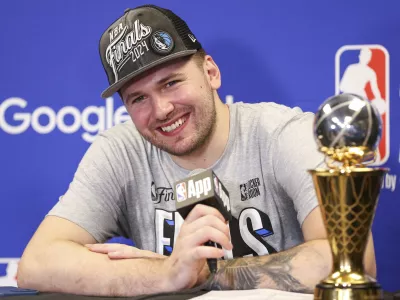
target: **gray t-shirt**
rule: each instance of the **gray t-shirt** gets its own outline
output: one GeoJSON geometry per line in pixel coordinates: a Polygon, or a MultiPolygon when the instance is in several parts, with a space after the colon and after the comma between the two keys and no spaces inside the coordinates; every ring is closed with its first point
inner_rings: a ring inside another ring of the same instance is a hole
{"type": "MultiPolygon", "coordinates": [[[[304,242],[301,226],[308,214],[318,205],[311,176],[307,171],[320,165],[323,160],[322,154],[318,152],[314,138],[312,125],[314,114],[302,112],[299,108],[291,108],[273,103],[260,103],[252,104],[240,102],[230,105],[230,130],[228,142],[222,155],[211,168],[229,192],[233,220],[229,223],[234,252],[226,251],[225,258],[267,254],[282,251],[304,242]]],[[[111,237],[122,236],[132,239],[137,247],[166,255],[170,254],[183,221],[180,215],[175,210],[175,202],[173,192],[173,183],[188,176],[190,172],[174,163],[170,156],[143,139],[130,120],[99,134],[84,156],[67,191],[49,213],[72,221],[86,230],[99,242],[104,242],[111,237]]]]}

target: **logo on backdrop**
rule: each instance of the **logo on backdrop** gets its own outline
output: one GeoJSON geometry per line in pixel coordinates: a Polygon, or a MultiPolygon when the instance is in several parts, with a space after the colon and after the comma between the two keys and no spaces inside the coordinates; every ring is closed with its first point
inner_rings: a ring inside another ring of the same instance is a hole
{"type": "Polygon", "coordinates": [[[14,97],[7,99],[0,104],[0,129],[9,134],[16,135],[22,134],[31,128],[34,131],[40,134],[48,134],[57,129],[63,133],[68,134],[73,134],[81,129],[85,130],[82,134],[82,139],[89,143],[93,142],[98,133],[112,127],[117,124],[122,123],[130,119],[124,106],[114,109],[114,101],[112,97],[105,99],[105,106],[89,106],[80,111],[78,108],[71,106],[62,107],[59,111],[55,111],[52,107],[45,106],[30,108],[28,102],[21,98],[14,97]]]}
{"type": "Polygon", "coordinates": [[[12,286],[17,287],[17,273],[19,258],[0,258],[0,265],[5,265],[5,273],[1,272],[0,275],[0,286],[12,286]]]}
{"type": "Polygon", "coordinates": [[[382,134],[380,143],[378,148],[376,161],[373,165],[382,165],[388,160],[390,152],[389,145],[389,141],[390,137],[389,132],[389,53],[382,45],[345,45],[336,51],[335,66],[335,93],[337,94],[346,92],[360,95],[370,100],[375,106],[381,115],[382,121],[382,134]]]}
{"type": "MultiPolygon", "coordinates": [[[[26,99],[17,97],[13,97],[0,102],[0,131],[13,135],[20,135],[30,131],[40,134],[50,134],[57,130],[65,134],[73,134],[83,129],[82,139],[91,144],[99,133],[116,125],[131,120],[124,106],[115,107],[114,100],[111,96],[105,100],[105,105],[101,106],[90,106],[83,108],[81,112],[77,107],[71,106],[66,106],[61,108],[57,111],[48,106],[31,107],[26,99]]],[[[232,95],[227,95],[225,101],[227,104],[231,104],[235,101],[232,95]]]]}

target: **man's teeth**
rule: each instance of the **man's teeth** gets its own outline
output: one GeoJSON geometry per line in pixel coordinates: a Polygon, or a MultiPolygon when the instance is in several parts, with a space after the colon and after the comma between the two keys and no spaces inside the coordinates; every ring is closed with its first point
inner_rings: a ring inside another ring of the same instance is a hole
{"type": "Polygon", "coordinates": [[[170,132],[181,126],[186,120],[185,118],[181,118],[174,123],[169,126],[163,127],[160,128],[165,132],[170,132]]]}

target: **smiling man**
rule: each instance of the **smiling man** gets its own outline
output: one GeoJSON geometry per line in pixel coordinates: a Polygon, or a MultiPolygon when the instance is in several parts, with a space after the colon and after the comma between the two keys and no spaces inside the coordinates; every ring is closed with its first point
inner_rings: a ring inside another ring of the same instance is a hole
{"type": "MultiPolygon", "coordinates": [[[[19,267],[18,282],[20,286],[42,290],[92,295],[134,295],[176,291],[202,285],[208,289],[243,289],[268,288],[311,293],[318,282],[327,276],[331,269],[331,254],[311,178],[306,171],[321,164],[323,157],[317,150],[312,133],[313,114],[273,103],[239,104],[225,105],[216,93],[222,84],[220,70],[212,57],[205,52],[202,46],[183,20],[168,10],[154,6],[142,6],[127,11],[104,32],[100,42],[100,55],[110,86],[101,94],[105,98],[119,92],[132,121],[116,126],[100,134],[85,154],[67,191],[45,218],[25,250],[19,267]],[[184,221],[176,211],[172,193],[174,182],[186,177],[193,169],[212,169],[229,191],[232,220],[227,225],[221,213],[211,207],[197,205],[184,221]],[[137,247],[101,244],[114,236],[124,236],[133,240],[137,247]],[[206,263],[206,258],[220,258],[216,275],[211,277],[206,263]],[[223,249],[203,245],[210,240],[220,244],[223,249]]],[[[374,250],[371,236],[364,261],[367,271],[372,277],[376,274],[374,250]]]]}

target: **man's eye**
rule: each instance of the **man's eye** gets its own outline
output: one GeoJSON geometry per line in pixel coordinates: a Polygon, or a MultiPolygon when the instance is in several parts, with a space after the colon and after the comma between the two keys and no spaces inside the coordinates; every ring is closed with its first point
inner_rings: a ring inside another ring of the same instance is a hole
{"type": "Polygon", "coordinates": [[[144,99],[144,96],[140,96],[136,98],[135,97],[132,101],[132,104],[138,103],[144,99]]]}
{"type": "Polygon", "coordinates": [[[173,80],[169,82],[166,84],[166,87],[170,87],[174,85],[179,81],[177,80],[173,80]]]}

